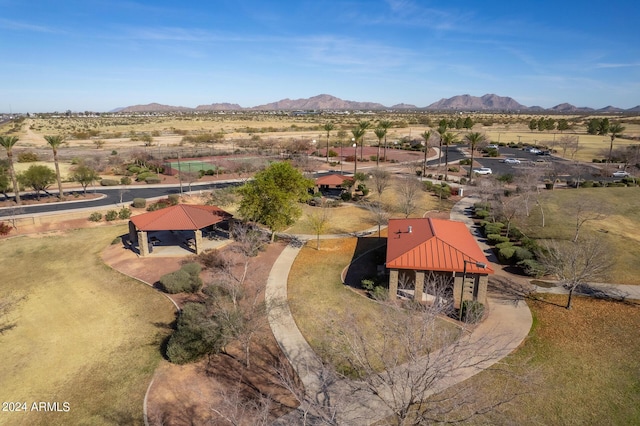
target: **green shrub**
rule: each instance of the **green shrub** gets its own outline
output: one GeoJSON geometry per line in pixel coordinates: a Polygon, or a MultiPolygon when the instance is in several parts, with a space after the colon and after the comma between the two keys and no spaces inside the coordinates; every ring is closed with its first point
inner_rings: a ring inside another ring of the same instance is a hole
{"type": "Polygon", "coordinates": [[[475,301],[465,300],[462,304],[462,320],[467,323],[476,323],[481,320],[484,314],[484,306],[481,302],[475,301]]]}
{"type": "Polygon", "coordinates": [[[388,300],[388,291],[385,287],[381,286],[375,286],[372,292],[371,293],[371,297],[376,300],[380,301],[384,301],[388,300]]]}
{"type": "Polygon", "coordinates": [[[159,281],[162,289],[167,293],[174,294],[184,292],[194,293],[200,290],[202,286],[202,281],[199,276],[201,268],[199,264],[195,263],[187,263],[179,270],[162,276],[159,281]]]}
{"type": "Polygon", "coordinates": [[[114,186],[118,185],[119,182],[117,180],[111,179],[103,179],[100,181],[100,185],[103,186],[114,186]]]}
{"type": "Polygon", "coordinates": [[[476,209],[480,209],[489,210],[491,209],[491,207],[490,203],[477,202],[476,204],[475,202],[473,207],[476,209]]]}
{"type": "Polygon", "coordinates": [[[502,242],[495,245],[496,248],[500,250],[500,249],[509,247],[513,247],[513,243],[509,241],[504,241],[506,242],[502,242]]]}
{"type": "Polygon", "coordinates": [[[136,177],[136,181],[143,182],[141,181],[145,181],[146,178],[152,176],[156,176],[156,174],[152,172],[148,171],[146,171],[144,172],[138,173],[136,177]]]}
{"type": "Polygon", "coordinates": [[[533,259],[528,259],[520,261],[516,264],[522,268],[524,273],[528,275],[528,276],[539,277],[544,275],[544,268],[540,263],[533,259]]]}
{"type": "Polygon", "coordinates": [[[148,184],[158,184],[162,182],[161,178],[156,175],[152,176],[149,176],[145,178],[145,182],[148,184]]]}
{"type": "Polygon", "coordinates": [[[488,236],[490,234],[499,234],[501,230],[504,226],[504,224],[500,222],[487,222],[483,227],[484,234],[488,236]]]}
{"type": "Polygon", "coordinates": [[[134,198],[132,204],[133,207],[136,208],[145,208],[146,206],[146,199],[142,198],[134,198]]]}
{"type": "Polygon", "coordinates": [[[466,158],[459,161],[460,166],[461,165],[469,165],[471,164],[471,160],[470,158],[466,158]]]}
{"type": "Polygon", "coordinates": [[[344,201],[349,201],[353,198],[352,197],[351,193],[347,191],[348,192],[343,192],[341,195],[341,199],[344,201]]]}
{"type": "Polygon", "coordinates": [[[117,245],[122,243],[122,239],[119,235],[118,237],[116,237],[112,240],[111,245],[117,245]]]}
{"type": "Polygon", "coordinates": [[[128,176],[123,176],[122,178],[121,176],[120,183],[122,185],[130,185],[132,182],[131,178],[128,176]]]}
{"type": "Polygon", "coordinates": [[[450,172],[456,173],[459,172],[459,168],[457,167],[449,167],[448,170],[450,172]]]}
{"type": "Polygon", "coordinates": [[[511,246],[507,246],[502,248],[498,250],[498,256],[502,263],[503,262],[510,262],[512,259],[516,250],[516,247],[511,246]]]}
{"type": "Polygon", "coordinates": [[[361,281],[361,285],[363,289],[370,291],[374,289],[375,285],[376,284],[374,280],[370,279],[362,279],[361,281]]]}
{"type": "Polygon", "coordinates": [[[490,216],[490,212],[488,210],[480,209],[476,209],[475,212],[475,216],[478,218],[483,219],[490,216]]]}
{"type": "Polygon", "coordinates": [[[123,207],[118,213],[118,218],[123,220],[125,219],[129,219],[131,216],[131,211],[129,208],[125,207],[123,207]]]}
{"type": "Polygon", "coordinates": [[[96,222],[97,222],[101,221],[103,217],[102,213],[98,212],[92,212],[89,217],[89,221],[96,222]]]}
{"type": "Polygon", "coordinates": [[[146,210],[149,211],[154,211],[162,209],[170,206],[170,202],[166,199],[162,199],[148,206],[146,210]]]}
{"type": "Polygon", "coordinates": [[[501,243],[510,241],[509,237],[502,236],[501,234],[488,234],[487,237],[488,243],[491,245],[495,245],[501,243]]]}
{"type": "Polygon", "coordinates": [[[186,303],[183,308],[177,322],[177,329],[171,336],[167,345],[167,356],[171,362],[179,364],[187,363],[195,360],[209,352],[214,351],[224,346],[221,340],[220,333],[212,332],[217,330],[212,330],[206,326],[211,324],[208,317],[206,308],[203,304],[197,303],[186,303]]]}
{"type": "Polygon", "coordinates": [[[129,166],[128,165],[127,169],[130,173],[135,174],[137,174],[148,170],[134,164],[129,166]]]}
{"type": "Polygon", "coordinates": [[[534,257],[533,253],[529,250],[523,247],[517,247],[516,246],[514,255],[516,262],[521,262],[521,261],[533,259],[534,257]]]}
{"type": "Polygon", "coordinates": [[[118,217],[118,212],[115,210],[109,210],[105,215],[105,220],[108,221],[112,221],[117,219],[118,217]]]}
{"type": "Polygon", "coordinates": [[[180,198],[181,197],[177,194],[169,194],[168,197],[169,203],[173,206],[179,204],[180,198]]]}

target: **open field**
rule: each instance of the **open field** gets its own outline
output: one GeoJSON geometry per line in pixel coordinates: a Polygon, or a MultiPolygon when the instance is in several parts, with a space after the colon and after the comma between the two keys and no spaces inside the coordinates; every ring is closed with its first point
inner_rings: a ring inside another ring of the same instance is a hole
{"type": "Polygon", "coordinates": [[[610,274],[609,282],[624,284],[640,284],[640,265],[637,260],[640,256],[640,187],[625,187],[621,188],[587,188],[545,191],[543,195],[542,204],[545,210],[546,220],[545,228],[541,227],[541,217],[538,209],[533,209],[530,218],[518,218],[518,226],[529,236],[535,238],[548,238],[571,239],[574,235],[576,217],[573,208],[583,200],[588,200],[595,211],[606,214],[605,219],[586,222],[581,230],[580,235],[593,235],[610,245],[614,252],[615,263],[610,274]]]}
{"type": "MultiPolygon", "coordinates": [[[[525,343],[504,361],[503,365],[525,365],[527,370],[534,372],[535,382],[527,386],[526,393],[490,415],[477,419],[477,424],[529,424],[545,425],[558,424],[623,425],[640,424],[640,383],[638,375],[640,368],[640,359],[637,355],[640,350],[640,305],[576,297],[572,311],[564,309],[566,295],[538,295],[540,301],[528,301],[534,317],[534,325],[525,343]]],[[[505,384],[492,381],[491,374],[481,373],[470,379],[477,389],[491,390],[500,388],[505,384]]],[[[456,392],[455,386],[449,392],[456,392]]]]}
{"type": "Polygon", "coordinates": [[[26,401],[29,407],[33,401],[69,402],[69,413],[52,412],[0,413],[0,424],[24,425],[85,424],[142,424],[142,405],[145,392],[161,356],[160,345],[169,332],[169,325],[175,318],[173,304],[156,291],[112,270],[102,263],[98,253],[116,236],[126,232],[126,226],[107,226],[37,237],[19,237],[0,241],[0,256],[3,260],[3,276],[0,297],[26,298],[19,302],[8,317],[16,326],[0,336],[0,383],[0,401],[26,401]]]}

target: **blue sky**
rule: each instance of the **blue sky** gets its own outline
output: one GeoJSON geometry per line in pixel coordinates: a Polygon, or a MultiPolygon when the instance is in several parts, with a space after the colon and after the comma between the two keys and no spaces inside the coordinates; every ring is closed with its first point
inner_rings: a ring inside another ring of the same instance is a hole
{"type": "Polygon", "coordinates": [[[306,98],[325,93],[349,100],[377,102],[389,106],[402,102],[423,107],[441,99],[463,94],[479,96],[489,93],[510,97],[527,106],[551,107],[563,102],[596,108],[611,105],[626,109],[640,104],[640,7],[636,1],[492,1],[357,0],[323,1],[213,0],[205,1],[67,0],[51,1],[0,0],[0,112],[103,111],[135,104],[158,103],[191,107],[224,101],[250,107],[286,98],[306,98]]]}

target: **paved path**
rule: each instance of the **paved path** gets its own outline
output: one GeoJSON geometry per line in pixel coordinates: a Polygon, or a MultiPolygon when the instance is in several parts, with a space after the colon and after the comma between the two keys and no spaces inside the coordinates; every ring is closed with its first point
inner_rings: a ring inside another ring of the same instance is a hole
{"type": "MultiPolygon", "coordinates": [[[[323,364],[310,347],[297,327],[289,309],[287,301],[287,282],[290,269],[300,249],[287,246],[275,263],[268,278],[265,295],[269,309],[268,319],[276,340],[301,379],[308,398],[317,401],[322,401],[329,412],[333,409],[338,424],[370,424],[381,420],[390,415],[391,411],[375,396],[351,393],[348,384],[342,381],[327,383],[323,364]]],[[[490,295],[488,302],[486,319],[474,329],[473,333],[462,339],[456,350],[459,358],[466,363],[455,370],[455,375],[450,375],[441,379],[430,389],[430,393],[441,391],[474,375],[498,361],[517,348],[528,334],[532,323],[532,317],[527,305],[511,298],[498,295],[490,295]]],[[[434,360],[446,358],[449,363],[451,357],[445,349],[421,360],[414,364],[401,366],[394,373],[401,375],[408,370],[426,368],[428,362],[433,365],[434,360]]],[[[308,404],[302,403],[299,409],[280,419],[280,424],[298,424],[310,408],[308,404]]],[[[458,209],[464,214],[466,200],[458,209]]],[[[460,220],[457,213],[452,213],[452,219],[460,220]]]]}

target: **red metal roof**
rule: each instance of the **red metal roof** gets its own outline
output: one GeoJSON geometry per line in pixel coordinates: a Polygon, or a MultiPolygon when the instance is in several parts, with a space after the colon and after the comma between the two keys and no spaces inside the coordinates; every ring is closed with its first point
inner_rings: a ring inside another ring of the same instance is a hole
{"type": "Polygon", "coordinates": [[[401,269],[460,272],[464,270],[465,260],[468,261],[466,269],[468,273],[490,274],[494,272],[484,254],[464,223],[442,219],[424,218],[417,219],[390,219],[388,227],[388,240],[386,262],[388,268],[401,269]],[[488,265],[485,269],[475,266],[476,261],[488,265]]]}
{"type": "Polygon", "coordinates": [[[181,204],[132,217],[131,220],[138,230],[145,231],[178,230],[193,230],[200,229],[232,217],[232,215],[215,206],[191,205],[181,204]]]}
{"type": "Polygon", "coordinates": [[[338,174],[330,174],[317,178],[314,183],[319,186],[321,185],[334,186],[338,186],[342,185],[344,181],[352,178],[348,177],[338,174]]]}

